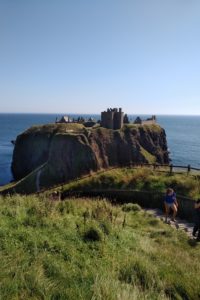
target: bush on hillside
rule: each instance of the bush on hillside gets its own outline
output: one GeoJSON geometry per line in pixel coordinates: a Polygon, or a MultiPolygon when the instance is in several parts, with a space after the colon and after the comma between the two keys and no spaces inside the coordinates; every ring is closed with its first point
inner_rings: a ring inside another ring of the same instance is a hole
{"type": "Polygon", "coordinates": [[[96,226],[95,225],[91,225],[88,229],[85,230],[83,237],[85,241],[92,241],[90,242],[102,241],[103,239],[103,234],[101,230],[96,226]]]}
{"type": "Polygon", "coordinates": [[[134,211],[135,212],[141,211],[141,209],[140,205],[139,205],[135,203],[126,203],[128,204],[124,204],[122,207],[122,210],[126,212],[134,211]]]}
{"type": "Polygon", "coordinates": [[[145,189],[143,190],[153,191],[160,192],[164,192],[166,188],[166,187],[163,181],[161,180],[157,181],[159,180],[155,179],[151,181],[145,183],[143,187],[145,189]]]}

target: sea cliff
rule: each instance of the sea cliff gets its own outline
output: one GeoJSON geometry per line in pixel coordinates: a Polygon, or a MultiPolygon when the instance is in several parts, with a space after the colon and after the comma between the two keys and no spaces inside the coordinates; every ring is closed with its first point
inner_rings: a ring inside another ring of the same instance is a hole
{"type": "Polygon", "coordinates": [[[33,126],[21,134],[17,137],[13,154],[12,170],[15,180],[19,180],[25,177],[34,177],[31,181],[35,185],[37,190],[45,187],[49,187],[55,184],[69,181],[91,172],[116,166],[121,167],[133,164],[146,163],[155,163],[168,164],[169,160],[165,130],[158,125],[126,125],[120,130],[113,130],[100,127],[96,128],[86,128],[82,125],[78,124],[49,124],[41,126],[33,126]]]}

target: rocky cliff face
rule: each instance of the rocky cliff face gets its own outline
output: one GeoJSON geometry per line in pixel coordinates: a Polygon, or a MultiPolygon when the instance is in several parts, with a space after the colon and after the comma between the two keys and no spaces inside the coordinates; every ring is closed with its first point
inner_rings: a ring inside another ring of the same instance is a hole
{"type": "Polygon", "coordinates": [[[76,178],[93,171],[114,166],[125,166],[137,163],[152,163],[156,162],[168,165],[169,161],[165,131],[159,125],[138,125],[126,126],[121,130],[111,130],[103,128],[87,129],[80,125],[56,124],[50,124],[42,126],[32,127],[17,137],[13,155],[12,169],[14,178],[18,180],[24,177],[36,169],[43,165],[37,178],[38,183],[40,187],[49,186],[76,178]]]}

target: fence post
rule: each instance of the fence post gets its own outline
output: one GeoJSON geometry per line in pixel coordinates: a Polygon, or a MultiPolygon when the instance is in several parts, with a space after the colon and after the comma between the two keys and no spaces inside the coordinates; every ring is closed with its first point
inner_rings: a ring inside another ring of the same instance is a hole
{"type": "Polygon", "coordinates": [[[170,175],[172,175],[173,171],[173,164],[170,164],[170,175]]]}
{"type": "Polygon", "coordinates": [[[191,170],[191,165],[189,164],[187,168],[187,174],[189,174],[191,170]]]}

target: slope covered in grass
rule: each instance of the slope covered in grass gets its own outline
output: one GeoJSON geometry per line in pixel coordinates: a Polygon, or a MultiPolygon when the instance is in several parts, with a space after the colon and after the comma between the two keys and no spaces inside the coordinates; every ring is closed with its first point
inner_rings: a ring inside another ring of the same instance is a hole
{"type": "Polygon", "coordinates": [[[35,196],[23,197],[17,195],[12,197],[0,198],[0,259],[1,263],[0,274],[0,299],[114,299],[198,299],[200,295],[199,277],[200,273],[200,245],[189,242],[185,234],[172,229],[141,210],[137,205],[131,204],[123,206],[113,206],[105,201],[82,199],[71,199],[61,202],[51,201],[42,196],[40,198],[35,196]]]}
{"type": "Polygon", "coordinates": [[[64,185],[59,189],[63,191],[93,189],[105,189],[109,188],[114,189],[132,189],[140,191],[146,191],[165,192],[166,188],[171,187],[175,189],[178,194],[189,197],[196,198],[200,197],[200,177],[196,176],[188,175],[184,173],[180,174],[175,173],[171,174],[163,171],[156,171],[146,167],[140,167],[136,168],[119,168],[93,174],[89,177],[83,178],[69,183],[64,185]]]}

